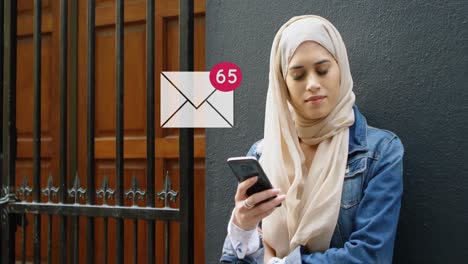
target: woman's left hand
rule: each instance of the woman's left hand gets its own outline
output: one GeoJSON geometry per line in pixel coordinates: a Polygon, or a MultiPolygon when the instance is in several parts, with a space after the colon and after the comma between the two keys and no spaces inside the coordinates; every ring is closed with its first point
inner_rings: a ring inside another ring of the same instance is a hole
{"type": "Polygon", "coordinates": [[[267,263],[271,260],[270,259],[276,256],[276,254],[273,248],[264,240],[263,239],[264,251],[264,264],[269,264],[267,263]]]}

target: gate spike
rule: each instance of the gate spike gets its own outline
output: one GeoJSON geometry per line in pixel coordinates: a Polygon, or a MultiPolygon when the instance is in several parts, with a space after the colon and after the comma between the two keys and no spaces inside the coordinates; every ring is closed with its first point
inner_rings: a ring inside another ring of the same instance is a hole
{"type": "Polygon", "coordinates": [[[80,181],[78,176],[76,172],[75,177],[74,185],[75,189],[78,189],[80,186],[80,181]]]}
{"type": "Polygon", "coordinates": [[[116,192],[113,189],[109,188],[108,178],[107,175],[104,175],[104,181],[103,179],[102,189],[101,189],[96,192],[98,196],[98,197],[103,199],[103,204],[106,205],[107,205],[107,200],[109,199],[113,199],[114,192],[116,192]]]}
{"type": "Polygon", "coordinates": [[[26,176],[23,175],[22,182],[22,184],[20,188],[18,188],[18,194],[23,197],[23,202],[26,202],[27,198],[32,192],[32,188],[29,185],[26,176]]]}
{"type": "Polygon", "coordinates": [[[47,187],[42,189],[41,191],[43,195],[48,197],[48,202],[50,202],[52,201],[52,197],[56,197],[59,190],[59,188],[58,187],[54,187],[53,182],[53,178],[51,173],[49,172],[48,182],[47,183],[47,187]]]}
{"type": "Polygon", "coordinates": [[[78,175],[78,174],[76,171],[74,183],[74,187],[68,191],[70,197],[74,197],[74,201],[76,205],[77,204],[79,203],[79,198],[85,198],[86,194],[86,189],[80,187],[80,181],[78,175]]]}
{"type": "Polygon", "coordinates": [[[142,200],[143,200],[146,193],[140,189],[139,188],[138,180],[137,179],[136,175],[133,175],[131,187],[131,189],[126,192],[125,193],[127,199],[132,199],[133,201],[133,206],[137,206],[137,199],[142,200]]]}
{"type": "Polygon", "coordinates": [[[166,175],[165,179],[164,188],[163,190],[157,193],[159,200],[164,200],[165,206],[166,208],[170,208],[169,201],[176,202],[178,194],[179,193],[173,190],[172,191],[172,186],[169,174],[169,171],[166,171],[166,175]]]}

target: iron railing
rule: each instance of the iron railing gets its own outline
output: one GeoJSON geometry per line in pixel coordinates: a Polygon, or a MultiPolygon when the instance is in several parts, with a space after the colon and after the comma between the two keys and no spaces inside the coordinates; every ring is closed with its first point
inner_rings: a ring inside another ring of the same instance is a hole
{"type": "MultiPolygon", "coordinates": [[[[95,259],[95,218],[103,218],[103,248],[104,262],[107,263],[109,252],[107,252],[108,218],[116,218],[116,246],[115,251],[117,263],[124,263],[124,230],[123,219],[133,219],[133,261],[137,262],[138,235],[137,230],[138,219],[145,221],[147,226],[147,263],[155,263],[155,221],[165,221],[165,263],[169,263],[169,221],[180,221],[179,255],[180,263],[192,263],[194,255],[193,248],[194,237],[193,178],[193,129],[179,129],[179,140],[180,178],[179,182],[180,194],[171,189],[170,176],[166,175],[164,190],[155,192],[155,111],[155,81],[154,77],[155,61],[155,5],[154,0],[148,0],[146,8],[146,53],[147,125],[146,190],[140,190],[138,181],[134,176],[130,189],[124,191],[123,176],[124,163],[123,154],[124,69],[123,45],[124,7],[124,0],[116,0],[116,163],[116,184],[113,190],[109,184],[108,178],[104,177],[101,188],[97,190],[94,182],[95,178],[94,134],[95,128],[95,67],[94,63],[95,59],[95,0],[87,0],[87,107],[86,112],[87,132],[87,163],[86,188],[81,186],[79,175],[75,175],[72,183],[67,182],[67,151],[67,97],[68,45],[67,40],[68,0],[60,0],[59,81],[60,92],[59,135],[60,160],[59,165],[59,183],[56,187],[50,174],[46,186],[41,186],[41,105],[41,0],[34,0],[34,25],[33,34],[34,55],[33,158],[33,181],[30,187],[25,177],[21,186],[14,186],[17,175],[15,170],[17,137],[16,126],[16,76],[17,0],[0,1],[0,21],[4,22],[0,30],[0,43],[4,44],[0,51],[0,81],[4,86],[0,94],[2,134],[0,141],[0,174],[1,178],[0,205],[1,228],[0,263],[15,263],[15,235],[18,226],[22,229],[21,256],[24,263],[26,256],[26,214],[33,214],[33,263],[41,263],[41,215],[47,215],[47,257],[49,264],[55,255],[59,254],[59,263],[78,263],[80,257],[78,251],[80,232],[79,217],[87,217],[86,234],[86,263],[93,263],[95,259]],[[59,231],[60,243],[59,252],[52,252],[52,215],[59,215],[59,231]],[[180,195],[180,209],[171,208],[168,202],[173,200],[180,195]],[[155,199],[165,200],[165,206],[161,209],[156,207],[155,199]],[[124,206],[124,197],[133,200],[133,206],[124,206]],[[137,199],[146,199],[146,207],[137,206],[137,199]],[[67,245],[67,233],[71,234],[71,245],[67,245]],[[48,202],[41,202],[40,195],[48,197],[48,202]],[[109,205],[107,200],[115,198],[115,205],[109,205]],[[32,195],[32,202],[28,202],[27,197],[32,195]],[[86,199],[86,203],[80,203],[80,198],[86,199]],[[58,196],[58,203],[54,201],[53,196],[58,196]],[[73,250],[67,251],[67,246],[71,246],[73,250]],[[103,202],[97,203],[98,197],[103,202]]],[[[181,71],[193,71],[193,0],[180,0],[179,27],[180,33],[179,62],[181,71]]]]}

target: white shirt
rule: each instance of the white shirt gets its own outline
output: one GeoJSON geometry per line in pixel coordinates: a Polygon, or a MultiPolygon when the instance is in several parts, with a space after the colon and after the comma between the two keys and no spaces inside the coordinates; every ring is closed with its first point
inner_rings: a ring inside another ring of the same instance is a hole
{"type": "MultiPolygon", "coordinates": [[[[260,236],[258,231],[256,228],[252,230],[245,230],[239,227],[233,223],[233,219],[235,211],[234,207],[228,226],[228,236],[230,240],[238,258],[243,259],[247,255],[253,254],[255,252],[260,248],[260,236]]],[[[285,263],[284,260],[286,259],[281,259],[274,257],[267,264],[280,264],[285,263]]]]}

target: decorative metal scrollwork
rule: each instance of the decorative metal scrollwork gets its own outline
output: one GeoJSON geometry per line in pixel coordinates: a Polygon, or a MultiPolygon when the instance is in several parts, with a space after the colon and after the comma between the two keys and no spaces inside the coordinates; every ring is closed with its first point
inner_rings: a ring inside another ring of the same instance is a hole
{"type": "Polygon", "coordinates": [[[48,202],[52,202],[52,198],[57,196],[57,194],[59,190],[59,188],[54,186],[53,183],[53,179],[52,174],[49,174],[47,185],[46,187],[41,190],[42,194],[47,197],[48,197],[48,202]]]}
{"type": "Polygon", "coordinates": [[[109,204],[107,202],[108,199],[113,199],[113,198],[115,191],[109,187],[108,178],[105,174],[102,186],[102,189],[101,189],[96,192],[98,197],[103,199],[103,204],[105,205],[109,204]]]}
{"type": "Polygon", "coordinates": [[[131,189],[126,192],[125,193],[127,199],[132,199],[133,201],[133,206],[137,206],[137,199],[142,200],[143,200],[146,193],[140,189],[139,190],[139,185],[137,179],[135,175],[133,175],[132,183],[131,185],[131,189]]]}
{"type": "Polygon", "coordinates": [[[159,200],[164,200],[165,207],[168,208],[170,207],[169,203],[170,201],[175,202],[176,202],[178,194],[179,193],[173,190],[172,189],[172,185],[169,174],[169,171],[166,171],[166,175],[165,179],[164,188],[163,190],[157,193],[159,200]]]}
{"type": "Polygon", "coordinates": [[[18,196],[22,196],[22,201],[25,202],[26,202],[28,196],[30,196],[32,192],[32,188],[30,187],[26,177],[27,176],[23,176],[22,183],[21,187],[19,188],[18,189],[18,196]]]}
{"type": "Polygon", "coordinates": [[[19,200],[14,192],[10,192],[10,188],[11,187],[7,186],[3,188],[2,188],[0,194],[1,192],[0,201],[0,212],[2,224],[3,222],[4,224],[7,219],[8,214],[7,209],[7,205],[10,203],[16,202],[19,201],[19,200]]]}
{"type": "Polygon", "coordinates": [[[77,204],[79,203],[79,198],[85,198],[86,194],[86,189],[81,188],[80,185],[80,181],[77,173],[76,172],[73,188],[72,188],[69,190],[68,191],[69,196],[73,198],[74,198],[74,203],[77,204]]]}

